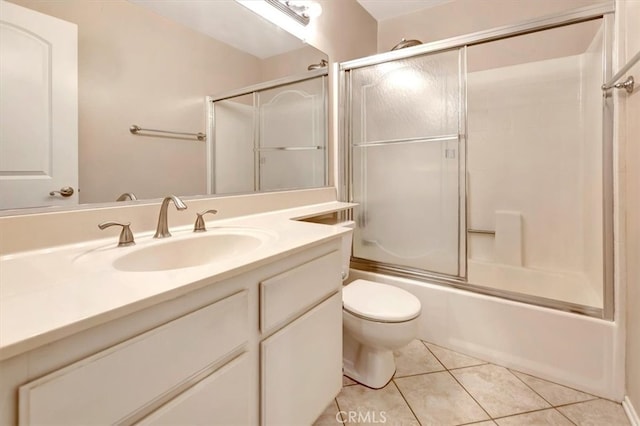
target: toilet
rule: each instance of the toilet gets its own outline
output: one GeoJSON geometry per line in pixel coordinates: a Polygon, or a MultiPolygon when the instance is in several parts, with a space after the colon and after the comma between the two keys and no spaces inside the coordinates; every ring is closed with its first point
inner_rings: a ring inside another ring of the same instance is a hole
{"type": "MultiPolygon", "coordinates": [[[[384,387],[394,375],[396,368],[393,351],[406,345],[416,338],[418,329],[418,321],[421,311],[420,301],[412,294],[402,289],[390,285],[359,279],[343,286],[343,371],[346,376],[368,387],[376,389],[384,387]]],[[[348,277],[352,238],[352,232],[343,238],[343,279],[348,277]]],[[[354,222],[345,222],[342,226],[354,228],[354,222]]]]}

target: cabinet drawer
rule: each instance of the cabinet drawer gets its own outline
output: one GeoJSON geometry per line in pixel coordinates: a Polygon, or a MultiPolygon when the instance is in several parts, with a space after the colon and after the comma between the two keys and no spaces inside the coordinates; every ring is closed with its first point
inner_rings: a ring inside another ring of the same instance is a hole
{"type": "Polygon", "coordinates": [[[172,392],[178,392],[179,385],[193,375],[240,348],[248,340],[248,291],[242,291],[115,346],[20,387],[19,392],[19,420],[21,424],[111,424],[130,418],[142,409],[149,409],[149,404],[171,396],[172,392]]]}
{"type": "Polygon", "coordinates": [[[312,424],[341,389],[342,383],[342,301],[340,293],[337,293],[261,343],[261,395],[262,425],[267,426],[297,425],[312,424]]]}
{"type": "Polygon", "coordinates": [[[287,323],[340,288],[341,284],[341,260],[339,251],[335,251],[312,260],[285,272],[260,282],[260,328],[262,333],[268,333],[287,323]]]}
{"type": "Polygon", "coordinates": [[[201,381],[144,419],[137,425],[199,425],[244,426],[251,424],[250,417],[249,396],[251,383],[248,354],[244,354],[230,362],[201,381]]]}

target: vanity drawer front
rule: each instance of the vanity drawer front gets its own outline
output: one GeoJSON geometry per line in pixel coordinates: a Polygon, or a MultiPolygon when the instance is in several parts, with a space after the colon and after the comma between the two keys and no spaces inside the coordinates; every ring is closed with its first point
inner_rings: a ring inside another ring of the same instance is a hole
{"type": "Polygon", "coordinates": [[[336,250],[275,276],[260,282],[260,326],[261,332],[266,333],[272,331],[285,324],[306,311],[340,288],[341,284],[341,263],[340,252],[336,250]]]}
{"type": "Polygon", "coordinates": [[[19,392],[19,424],[111,424],[134,417],[183,389],[180,385],[198,372],[230,355],[248,341],[248,291],[242,291],[115,346],[20,387],[19,392]]]}
{"type": "Polygon", "coordinates": [[[251,382],[248,354],[244,354],[230,362],[211,374],[140,422],[137,425],[212,425],[230,426],[234,425],[243,426],[251,424],[250,417],[249,397],[251,382]]]}

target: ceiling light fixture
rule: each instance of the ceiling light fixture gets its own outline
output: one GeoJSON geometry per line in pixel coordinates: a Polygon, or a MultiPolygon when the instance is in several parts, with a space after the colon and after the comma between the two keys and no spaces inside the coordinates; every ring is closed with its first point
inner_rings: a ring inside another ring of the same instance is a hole
{"type": "Polygon", "coordinates": [[[240,4],[300,39],[305,41],[307,37],[307,26],[312,18],[319,16],[323,12],[320,4],[307,0],[235,0],[240,4]]]}

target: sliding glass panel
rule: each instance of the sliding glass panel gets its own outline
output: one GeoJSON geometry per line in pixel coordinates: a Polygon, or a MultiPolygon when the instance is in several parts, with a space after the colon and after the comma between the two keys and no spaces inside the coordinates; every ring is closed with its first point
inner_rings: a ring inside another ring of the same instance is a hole
{"type": "Polygon", "coordinates": [[[325,77],[318,77],[313,79],[286,85],[263,91],[258,94],[259,114],[260,118],[259,123],[260,147],[298,147],[325,146],[326,135],[325,100],[325,77]]]}
{"type": "Polygon", "coordinates": [[[254,117],[253,94],[249,94],[225,100],[214,102],[214,109],[215,124],[214,133],[214,194],[224,194],[254,191],[255,174],[254,169],[254,117]]]}
{"type": "Polygon", "coordinates": [[[468,281],[473,284],[599,308],[603,307],[603,133],[602,129],[603,21],[599,19],[479,45],[468,48],[468,128],[469,228],[495,231],[495,235],[469,233],[468,281]]]}
{"type": "Polygon", "coordinates": [[[360,203],[357,219],[358,225],[354,240],[354,257],[452,275],[458,275],[458,183],[457,140],[436,142],[413,142],[356,147],[353,151],[353,174],[354,201],[360,203]]]}
{"type": "Polygon", "coordinates": [[[357,144],[380,141],[458,134],[459,95],[458,50],[432,55],[428,55],[385,63],[352,71],[352,120],[353,126],[352,143],[357,144]]]}
{"type": "Polygon", "coordinates": [[[292,149],[290,150],[264,150],[260,152],[260,190],[265,191],[298,188],[311,188],[323,186],[325,177],[325,150],[316,149],[306,149],[298,150],[292,149]]]}
{"type": "Polygon", "coordinates": [[[361,205],[356,211],[357,228],[354,235],[354,257],[384,263],[450,275],[460,275],[459,264],[459,118],[460,92],[459,51],[448,52],[418,57],[351,70],[352,116],[352,199],[361,205]]]}

